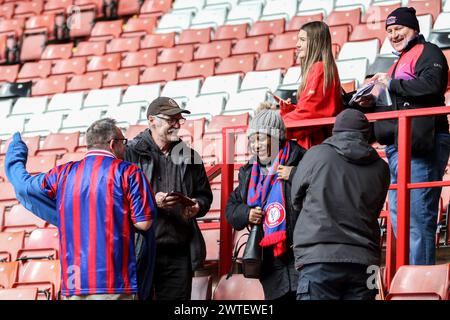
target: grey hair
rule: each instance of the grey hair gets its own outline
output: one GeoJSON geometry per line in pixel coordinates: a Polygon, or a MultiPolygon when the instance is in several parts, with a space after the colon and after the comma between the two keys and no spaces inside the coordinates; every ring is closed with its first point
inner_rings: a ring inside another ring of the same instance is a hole
{"type": "Polygon", "coordinates": [[[87,130],[86,135],[87,148],[90,149],[95,148],[108,149],[109,142],[113,139],[117,137],[116,120],[109,118],[106,118],[95,121],[87,130]]]}

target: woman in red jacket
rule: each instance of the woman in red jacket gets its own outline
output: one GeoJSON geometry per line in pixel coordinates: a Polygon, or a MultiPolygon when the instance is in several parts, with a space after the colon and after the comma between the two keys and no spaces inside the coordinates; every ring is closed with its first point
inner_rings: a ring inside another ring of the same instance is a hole
{"type": "MultiPolygon", "coordinates": [[[[324,22],[315,21],[303,25],[298,35],[297,50],[297,57],[300,61],[301,71],[301,80],[297,95],[297,104],[293,105],[289,99],[279,101],[281,114],[286,125],[293,121],[300,120],[335,116],[342,110],[343,106],[341,91],[341,86],[336,65],[332,52],[332,44],[330,32],[328,27],[324,22]]],[[[314,145],[320,144],[326,138],[330,135],[330,128],[326,127],[313,127],[297,130],[288,138],[295,138],[301,146],[307,149],[314,145]]]]}

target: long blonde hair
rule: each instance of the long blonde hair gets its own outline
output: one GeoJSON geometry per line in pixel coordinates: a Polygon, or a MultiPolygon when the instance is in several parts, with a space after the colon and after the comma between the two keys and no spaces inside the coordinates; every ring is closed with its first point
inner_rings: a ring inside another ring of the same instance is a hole
{"type": "Polygon", "coordinates": [[[298,91],[296,96],[299,98],[306,85],[307,76],[312,65],[318,61],[322,61],[324,65],[324,93],[327,87],[334,82],[337,74],[337,69],[332,50],[332,43],[329,28],[326,24],[320,21],[315,21],[304,24],[299,30],[304,30],[307,34],[307,41],[306,56],[300,59],[301,71],[301,77],[302,77],[298,91]]]}

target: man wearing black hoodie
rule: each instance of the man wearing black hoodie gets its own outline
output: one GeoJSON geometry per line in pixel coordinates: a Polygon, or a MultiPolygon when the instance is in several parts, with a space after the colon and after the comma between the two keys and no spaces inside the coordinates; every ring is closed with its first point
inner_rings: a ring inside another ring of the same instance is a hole
{"type": "Polygon", "coordinates": [[[354,109],[346,109],[337,116],[333,131],[333,136],[327,139],[323,143],[308,150],[293,175],[291,192],[294,208],[301,211],[295,226],[294,235],[294,244],[295,266],[300,271],[297,293],[297,300],[307,300],[374,299],[377,292],[368,288],[367,281],[370,276],[367,272],[368,266],[380,264],[380,231],[377,219],[382,209],[390,182],[389,167],[369,144],[369,122],[363,113],[354,109]]]}

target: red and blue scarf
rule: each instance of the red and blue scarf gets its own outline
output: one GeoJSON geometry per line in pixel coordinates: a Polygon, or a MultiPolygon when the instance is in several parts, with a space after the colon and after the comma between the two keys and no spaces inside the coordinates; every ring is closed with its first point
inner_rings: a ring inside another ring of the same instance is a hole
{"type": "Polygon", "coordinates": [[[285,165],[289,157],[290,150],[290,146],[287,141],[274,160],[273,164],[269,167],[267,175],[264,174],[258,161],[255,161],[252,168],[247,198],[247,204],[252,208],[261,206],[264,217],[264,236],[260,244],[263,247],[273,246],[274,257],[281,256],[286,250],[286,210],[284,193],[282,181],[278,178],[277,169],[279,165],[285,165]]]}

